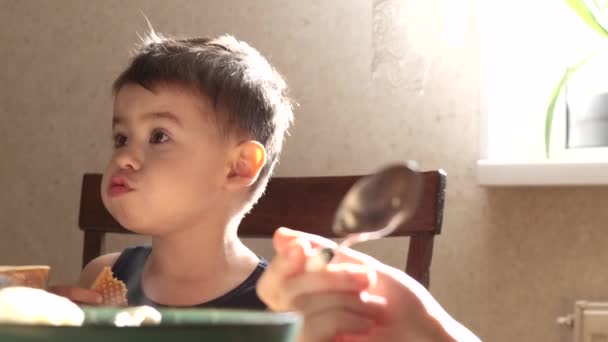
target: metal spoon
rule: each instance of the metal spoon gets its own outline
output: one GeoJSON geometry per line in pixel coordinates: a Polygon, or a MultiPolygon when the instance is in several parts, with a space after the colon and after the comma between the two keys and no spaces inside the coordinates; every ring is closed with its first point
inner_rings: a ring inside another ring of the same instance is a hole
{"type": "MultiPolygon", "coordinates": [[[[345,238],[336,249],[349,247],[357,243],[386,236],[393,232],[398,226],[412,217],[416,210],[423,191],[423,178],[421,173],[417,171],[417,164],[411,160],[403,164],[392,164],[371,175],[362,178],[351,187],[343,199],[336,212],[332,228],[333,232],[338,236],[345,238]]],[[[329,248],[325,248],[318,251],[318,256],[309,260],[306,266],[307,270],[316,270],[324,266],[331,261],[336,251],[329,248]]]]}

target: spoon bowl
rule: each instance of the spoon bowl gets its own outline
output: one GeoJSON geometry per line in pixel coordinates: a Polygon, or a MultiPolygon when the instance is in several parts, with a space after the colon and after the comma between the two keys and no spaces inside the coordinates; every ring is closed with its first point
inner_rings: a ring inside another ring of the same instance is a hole
{"type": "MultiPolygon", "coordinates": [[[[332,228],[335,235],[345,238],[337,248],[345,248],[360,242],[383,237],[389,235],[403,223],[409,220],[415,213],[421,198],[423,190],[423,176],[418,170],[416,162],[409,161],[405,163],[392,164],[371,175],[362,178],[356,182],[346,194],[337,209],[332,228]]],[[[333,258],[335,251],[327,248],[319,251],[317,260],[313,259],[307,266],[310,271],[328,263],[333,258]]]]}
{"type": "Polygon", "coordinates": [[[390,234],[402,223],[410,219],[416,211],[422,193],[423,181],[422,173],[418,172],[415,162],[411,162],[390,165],[373,174],[360,179],[346,194],[336,212],[332,230],[337,236],[346,237],[348,241],[379,238],[390,234]]]}

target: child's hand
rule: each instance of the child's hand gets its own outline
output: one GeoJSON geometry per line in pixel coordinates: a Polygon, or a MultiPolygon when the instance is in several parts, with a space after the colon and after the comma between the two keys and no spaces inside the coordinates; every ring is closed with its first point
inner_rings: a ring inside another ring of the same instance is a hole
{"type": "Polygon", "coordinates": [[[96,291],[92,290],[95,282],[106,267],[112,267],[121,253],[110,253],[98,257],[87,264],[80,274],[79,280],[76,286],[55,286],[49,287],[48,291],[55,294],[66,298],[77,303],[87,305],[105,305],[103,295],[96,291]]]}
{"type": "Polygon", "coordinates": [[[90,305],[101,305],[103,302],[103,298],[101,294],[95,291],[85,288],[74,286],[53,286],[49,287],[48,291],[55,294],[66,298],[74,302],[79,304],[90,305]]]}
{"type": "Polygon", "coordinates": [[[364,254],[348,249],[337,255],[326,268],[317,272],[304,272],[306,261],[312,256],[311,247],[336,247],[332,241],[316,236],[286,229],[278,229],[273,239],[277,254],[258,284],[258,293],[271,309],[279,311],[296,310],[303,314],[304,322],[300,341],[472,341],[480,341],[473,334],[448,315],[424,287],[403,272],[388,266],[364,254]],[[323,306],[322,316],[315,314],[316,306],[323,306]]]}

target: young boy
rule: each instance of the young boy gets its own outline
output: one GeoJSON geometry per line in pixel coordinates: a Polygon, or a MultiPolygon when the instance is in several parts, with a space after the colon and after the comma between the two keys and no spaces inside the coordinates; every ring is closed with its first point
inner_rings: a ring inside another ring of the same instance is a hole
{"type": "Polygon", "coordinates": [[[266,307],[256,295],[255,286],[267,263],[259,258],[237,238],[237,228],[242,218],[262,194],[280,154],[285,133],[293,119],[292,105],[286,95],[286,83],[258,51],[232,37],[177,39],[163,37],[152,32],[131,62],[114,83],[114,111],[112,123],[114,153],[102,177],[102,199],[109,212],[128,230],[152,236],[152,244],[102,256],[90,262],[83,270],[77,287],[56,287],[50,290],[80,303],[95,304],[102,300],[97,293],[87,290],[105,266],[112,267],[114,276],[128,284],[128,305],[144,305],[182,307],[193,306],[254,309],[266,307]]]}

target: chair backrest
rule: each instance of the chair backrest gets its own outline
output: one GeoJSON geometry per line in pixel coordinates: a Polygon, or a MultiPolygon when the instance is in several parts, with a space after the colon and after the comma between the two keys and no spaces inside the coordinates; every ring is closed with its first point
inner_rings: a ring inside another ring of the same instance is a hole
{"type": "MultiPolygon", "coordinates": [[[[263,196],[248,215],[244,218],[239,227],[239,236],[244,237],[259,237],[270,238],[277,227],[287,227],[327,237],[336,237],[331,230],[331,226],[334,214],[343,196],[360,176],[337,176],[333,177],[275,177],[271,179],[263,196]]],[[[405,272],[428,288],[429,284],[429,275],[433,249],[434,236],[441,232],[445,197],[446,175],[442,170],[424,172],[424,190],[421,202],[414,216],[409,221],[402,224],[391,236],[409,236],[409,248],[405,272]]],[[[100,192],[101,174],[84,174],[82,183],[79,218],[79,228],[84,231],[83,266],[101,254],[106,233],[132,233],[124,228],[111,216],[102,203],[100,192]]]]}

